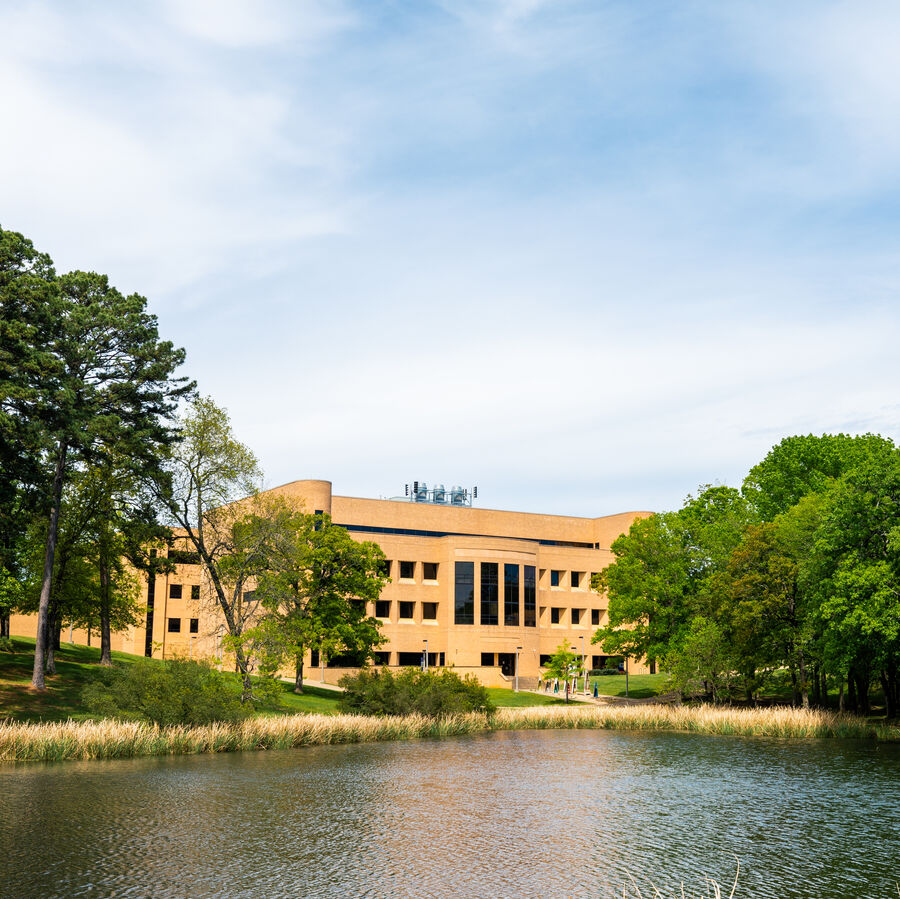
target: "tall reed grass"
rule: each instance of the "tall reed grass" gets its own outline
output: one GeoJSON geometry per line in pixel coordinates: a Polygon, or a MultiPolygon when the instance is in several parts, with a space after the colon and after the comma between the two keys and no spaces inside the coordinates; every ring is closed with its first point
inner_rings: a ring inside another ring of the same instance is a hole
{"type": "Polygon", "coordinates": [[[400,717],[368,717],[353,715],[301,715],[251,718],[239,723],[191,727],[165,727],[108,719],[100,721],[27,724],[0,722],[0,761],[49,761],[134,758],[142,756],[208,753],[291,748],[315,745],[442,737],[498,730],[592,728],[597,729],[640,730],[795,738],[846,737],[900,741],[900,727],[876,726],[860,718],[827,712],[792,709],[736,709],[705,707],[700,708],[646,705],[619,707],[541,707],[501,709],[491,716],[475,713],[438,719],[415,715],[400,717]]]}

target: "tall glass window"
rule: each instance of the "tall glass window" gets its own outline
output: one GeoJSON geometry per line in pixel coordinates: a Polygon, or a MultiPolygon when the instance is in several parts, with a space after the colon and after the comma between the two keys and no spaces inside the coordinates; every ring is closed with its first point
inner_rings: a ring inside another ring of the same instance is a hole
{"type": "Polygon", "coordinates": [[[457,562],[455,564],[455,624],[474,624],[474,562],[457,562]]]}
{"type": "Polygon", "coordinates": [[[498,563],[481,562],[481,608],[480,621],[482,625],[498,625],[498,563]]]}
{"type": "Polygon", "coordinates": [[[529,627],[536,627],[536,597],[535,574],[535,566],[524,566],[523,587],[523,600],[524,626],[529,627]]]}
{"type": "Polygon", "coordinates": [[[504,625],[509,626],[519,626],[519,565],[506,563],[504,567],[504,625]]]}

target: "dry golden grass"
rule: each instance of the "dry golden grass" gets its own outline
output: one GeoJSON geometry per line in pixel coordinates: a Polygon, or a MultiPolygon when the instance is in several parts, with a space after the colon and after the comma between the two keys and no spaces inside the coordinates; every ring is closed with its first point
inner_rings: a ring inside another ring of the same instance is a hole
{"type": "Polygon", "coordinates": [[[828,712],[786,708],[768,709],[743,709],[657,705],[603,707],[582,705],[566,707],[506,708],[489,717],[475,713],[436,719],[419,716],[397,717],[368,717],[352,715],[301,715],[251,718],[237,724],[215,724],[210,726],[161,728],[143,723],[117,721],[40,723],[0,723],[0,761],[50,761],[125,758],[154,755],[187,754],[294,748],[301,746],[439,737],[477,733],[492,730],[593,728],[598,729],[641,730],[795,738],[849,737],[900,740],[900,727],[875,726],[860,718],[828,712]]]}

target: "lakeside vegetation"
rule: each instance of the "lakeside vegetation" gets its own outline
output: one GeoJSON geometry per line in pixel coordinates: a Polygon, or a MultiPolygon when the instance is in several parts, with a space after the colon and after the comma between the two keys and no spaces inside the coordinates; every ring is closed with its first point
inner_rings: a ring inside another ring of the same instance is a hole
{"type": "Polygon", "coordinates": [[[900,742],[900,727],[873,724],[859,717],[830,712],[789,708],[747,709],[651,705],[631,706],[598,706],[572,705],[565,707],[498,709],[494,714],[472,713],[437,718],[420,715],[397,716],[315,715],[256,716],[231,724],[220,723],[198,727],[160,727],[139,722],[114,720],[31,723],[0,722],[0,761],[12,762],[117,759],[159,755],[192,754],[299,748],[306,746],[470,735],[500,731],[540,729],[602,729],[804,739],[815,738],[853,738],[900,742]]]}
{"type": "MultiPolygon", "coordinates": [[[[90,713],[82,703],[82,691],[103,669],[100,665],[100,647],[62,643],[56,654],[57,674],[47,677],[45,691],[30,690],[31,666],[34,649],[34,638],[14,637],[10,642],[13,652],[0,652],[0,717],[15,722],[44,722],[93,720],[99,717],[90,713]]],[[[337,713],[340,694],[332,688],[316,686],[306,681],[301,694],[295,694],[293,682],[281,682],[275,701],[257,711],[257,715],[268,716],[313,713],[328,715],[337,713]]],[[[516,693],[506,688],[486,688],[492,704],[499,707],[548,706],[562,704],[559,698],[526,692],[516,693]]],[[[145,657],[114,651],[111,658],[115,665],[124,666],[143,661],[145,657]]]]}

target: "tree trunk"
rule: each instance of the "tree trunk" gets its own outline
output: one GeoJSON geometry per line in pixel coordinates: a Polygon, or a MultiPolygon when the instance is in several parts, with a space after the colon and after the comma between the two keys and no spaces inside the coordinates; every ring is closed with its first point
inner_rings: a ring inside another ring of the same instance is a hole
{"type": "Polygon", "coordinates": [[[652,674],[656,674],[656,661],[652,659],[649,663],[649,673],[652,674]]]}
{"type": "Polygon", "coordinates": [[[100,550],[99,568],[100,588],[100,600],[99,609],[101,644],[101,650],[100,665],[106,667],[112,667],[111,654],[110,617],[111,595],[110,570],[108,551],[104,540],[100,550]]]}
{"type": "Polygon", "coordinates": [[[0,610],[0,638],[10,638],[10,612],[8,609],[0,610]]]}
{"type": "Polygon", "coordinates": [[[796,708],[799,704],[799,695],[797,673],[793,665],[790,665],[789,669],[790,673],[792,688],[792,705],[796,708]]]}
{"type": "Polygon", "coordinates": [[[858,708],[858,712],[863,715],[867,715],[870,713],[869,690],[869,678],[866,673],[858,668],[853,671],[853,675],[856,682],[856,688],[858,708]]]}
{"type": "Polygon", "coordinates": [[[859,707],[855,681],[852,669],[847,672],[848,702],[848,706],[850,711],[857,712],[859,707]]]}
{"type": "Polygon", "coordinates": [[[303,678],[304,656],[302,650],[296,657],[296,667],[294,693],[303,694],[303,678]]]}
{"type": "Polygon", "coordinates": [[[818,666],[813,666],[811,675],[812,685],[812,689],[810,697],[811,704],[817,707],[820,707],[822,703],[821,696],[821,683],[818,666]]]}
{"type": "Polygon", "coordinates": [[[802,704],[802,708],[808,710],[810,706],[808,685],[806,672],[805,657],[801,648],[798,652],[798,657],[800,681],[800,687],[802,704]]]}
{"type": "Polygon", "coordinates": [[[57,674],[55,662],[55,651],[56,647],[54,637],[56,626],[56,622],[58,611],[57,604],[54,600],[49,609],[43,636],[43,644],[45,660],[45,674],[53,675],[57,674]]]}
{"type": "Polygon", "coordinates": [[[45,657],[43,637],[47,629],[47,619],[49,611],[55,554],[58,536],[58,526],[68,444],[64,440],[59,445],[57,463],[54,478],[50,517],[45,549],[44,562],[38,614],[35,654],[31,687],[36,690],[46,690],[44,677],[45,657]]]}
{"type": "Polygon", "coordinates": [[[841,714],[845,712],[845,699],[844,682],[842,677],[839,687],[838,704],[838,710],[841,714]]]}

